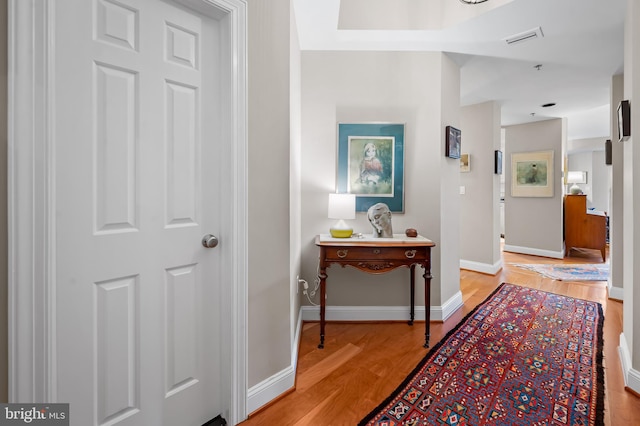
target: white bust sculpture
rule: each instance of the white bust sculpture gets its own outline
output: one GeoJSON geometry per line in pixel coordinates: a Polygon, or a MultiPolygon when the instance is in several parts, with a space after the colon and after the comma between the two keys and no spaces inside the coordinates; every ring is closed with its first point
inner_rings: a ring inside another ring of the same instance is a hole
{"type": "Polygon", "coordinates": [[[391,213],[388,206],[383,203],[377,203],[369,208],[367,212],[367,216],[373,228],[373,238],[392,238],[393,236],[391,217],[391,213]]]}

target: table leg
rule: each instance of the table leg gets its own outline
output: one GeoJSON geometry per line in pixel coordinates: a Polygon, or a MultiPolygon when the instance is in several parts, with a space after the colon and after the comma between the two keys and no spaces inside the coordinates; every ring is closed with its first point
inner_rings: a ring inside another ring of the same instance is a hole
{"type": "Polygon", "coordinates": [[[324,348],[325,329],[325,318],[326,296],[326,279],[327,277],[326,272],[326,268],[321,264],[318,277],[320,281],[320,343],[318,346],[319,350],[324,348]]]}
{"type": "Polygon", "coordinates": [[[425,341],[424,348],[429,348],[430,330],[430,291],[432,275],[431,276],[429,264],[425,265],[424,281],[425,279],[425,341]]]}
{"type": "Polygon", "coordinates": [[[410,304],[411,302],[410,309],[410,319],[408,322],[409,325],[413,325],[415,314],[415,263],[410,266],[410,304]]]}

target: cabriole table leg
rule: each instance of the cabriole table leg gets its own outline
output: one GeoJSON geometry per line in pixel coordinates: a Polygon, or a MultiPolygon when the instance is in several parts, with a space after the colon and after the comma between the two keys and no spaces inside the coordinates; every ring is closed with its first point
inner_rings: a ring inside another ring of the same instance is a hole
{"type": "Polygon", "coordinates": [[[320,297],[321,301],[320,306],[320,342],[318,346],[319,350],[324,348],[325,328],[325,318],[326,296],[326,279],[327,277],[325,268],[323,264],[320,268],[318,277],[320,281],[320,297]]]}

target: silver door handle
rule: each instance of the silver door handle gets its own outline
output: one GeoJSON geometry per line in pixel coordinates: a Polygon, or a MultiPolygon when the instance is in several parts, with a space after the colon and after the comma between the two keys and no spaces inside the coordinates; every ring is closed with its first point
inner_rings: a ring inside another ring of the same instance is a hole
{"type": "Polygon", "coordinates": [[[217,246],[219,242],[219,240],[214,235],[210,234],[206,234],[201,240],[202,244],[205,248],[213,248],[217,246]]]}

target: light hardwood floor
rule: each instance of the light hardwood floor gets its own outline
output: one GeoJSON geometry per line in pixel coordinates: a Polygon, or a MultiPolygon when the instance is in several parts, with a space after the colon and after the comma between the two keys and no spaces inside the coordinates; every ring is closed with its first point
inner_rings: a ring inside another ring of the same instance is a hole
{"type": "MultiPolygon", "coordinates": [[[[317,349],[319,323],[305,323],[301,337],[295,389],[252,415],[241,426],[267,425],[326,426],[355,425],[392,392],[426,354],[428,350],[422,348],[424,333],[423,323],[418,322],[412,327],[402,322],[358,323],[332,323],[327,323],[327,338],[324,350],[317,349]]],[[[619,338],[622,328],[622,303],[607,299],[607,287],[605,282],[574,282],[556,281],[510,265],[512,263],[598,263],[602,260],[598,251],[573,251],[572,256],[562,260],[508,253],[503,253],[504,267],[495,277],[461,269],[461,288],[464,306],[444,322],[431,322],[431,347],[470,311],[481,302],[502,282],[509,282],[569,296],[600,302],[604,312],[605,420],[605,425],[640,425],[640,398],[625,390],[618,352],[619,338]]]]}

